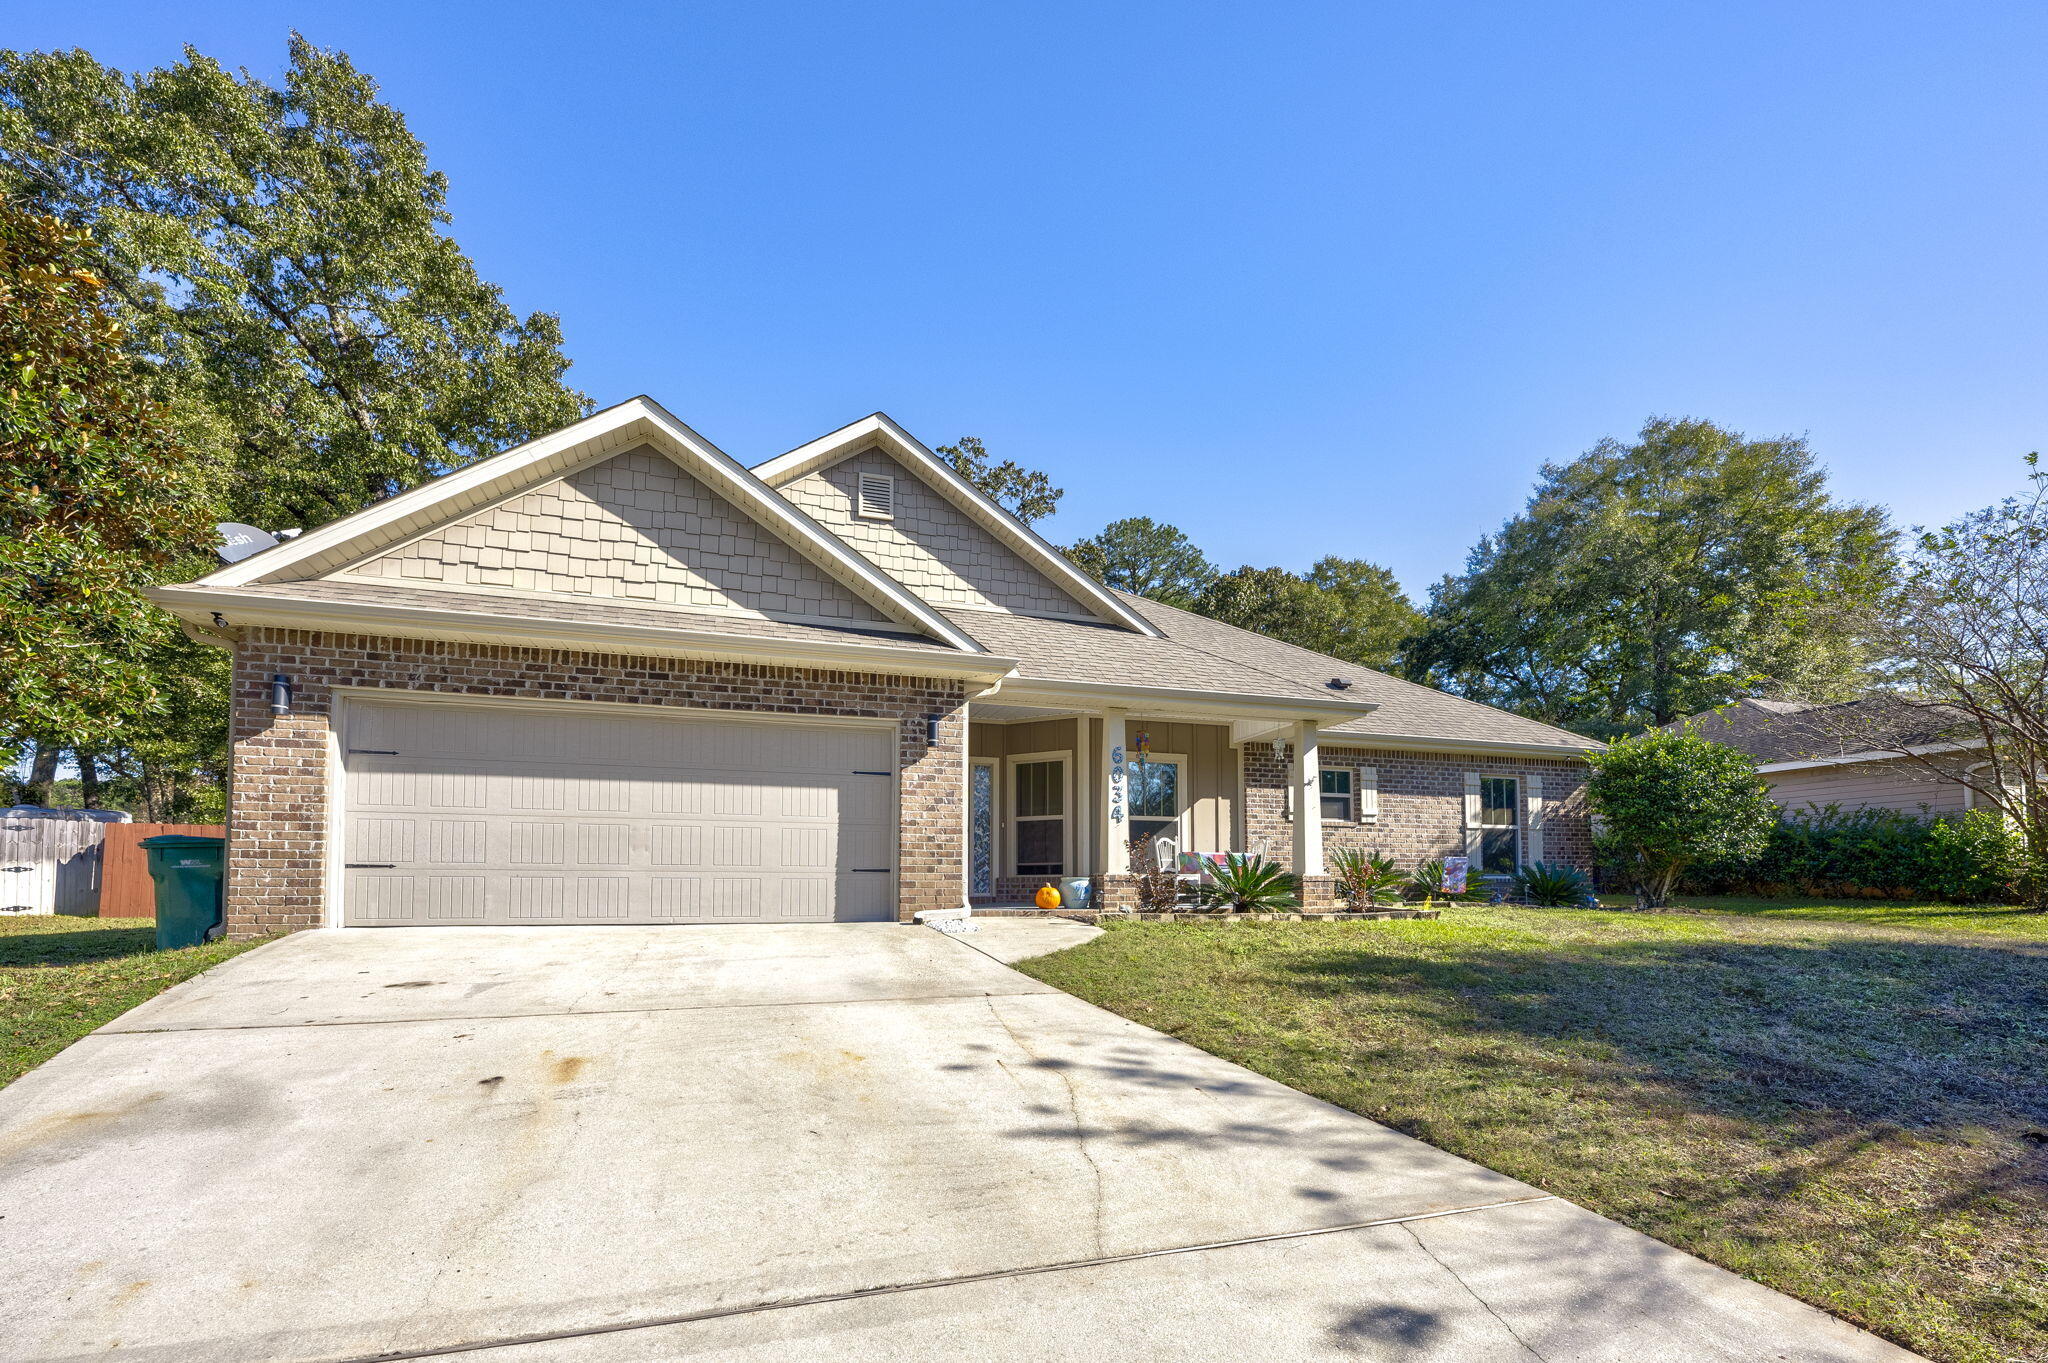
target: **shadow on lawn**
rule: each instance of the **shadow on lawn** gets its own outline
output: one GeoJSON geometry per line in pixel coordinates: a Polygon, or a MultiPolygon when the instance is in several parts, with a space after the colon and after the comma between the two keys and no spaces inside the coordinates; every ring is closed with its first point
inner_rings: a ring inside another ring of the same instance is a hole
{"type": "Polygon", "coordinates": [[[144,919],[139,927],[0,935],[0,967],[16,967],[78,964],[153,953],[156,940],[154,922],[144,919]]]}

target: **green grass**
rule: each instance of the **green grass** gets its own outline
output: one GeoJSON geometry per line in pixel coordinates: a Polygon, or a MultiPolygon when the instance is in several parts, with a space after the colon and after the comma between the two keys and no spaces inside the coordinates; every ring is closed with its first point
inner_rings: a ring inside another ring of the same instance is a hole
{"type": "MultiPolygon", "coordinates": [[[[1915,904],[1891,900],[1782,898],[1727,896],[1676,896],[1671,909],[1682,912],[1753,915],[1772,918],[1841,921],[1937,932],[1977,932],[2048,940],[2048,914],[2016,907],[1915,904]]],[[[1602,895],[1603,905],[1624,909],[1634,903],[1628,895],[1602,895]]]]}
{"type": "Polygon", "coordinates": [[[1279,1080],[1571,1199],[1949,1363],[2048,1359],[2048,942],[1978,932],[1753,914],[1716,905],[1712,915],[1453,907],[1438,921],[1252,925],[1118,924],[1089,944],[1019,966],[1040,979],[1279,1080]]]}
{"type": "Polygon", "coordinates": [[[0,916],[0,1086],[10,1082],[97,1027],[159,993],[257,944],[245,941],[222,941],[174,951],[155,951],[153,919],[106,919],[48,915],[0,916]]]}

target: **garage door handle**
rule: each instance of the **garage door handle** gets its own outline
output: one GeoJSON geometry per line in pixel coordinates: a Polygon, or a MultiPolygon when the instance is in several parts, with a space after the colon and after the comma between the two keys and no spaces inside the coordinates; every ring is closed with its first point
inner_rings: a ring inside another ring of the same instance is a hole
{"type": "Polygon", "coordinates": [[[352,755],[356,754],[375,755],[400,755],[397,750],[380,750],[357,748],[350,748],[346,751],[352,755]]]}
{"type": "Polygon", "coordinates": [[[344,869],[395,869],[395,864],[389,863],[344,863],[344,869]]]}
{"type": "Polygon", "coordinates": [[[853,873],[888,873],[890,868],[852,868],[853,873]]]}
{"type": "Polygon", "coordinates": [[[876,776],[888,776],[893,774],[887,771],[878,771],[856,770],[849,774],[876,776]]]}

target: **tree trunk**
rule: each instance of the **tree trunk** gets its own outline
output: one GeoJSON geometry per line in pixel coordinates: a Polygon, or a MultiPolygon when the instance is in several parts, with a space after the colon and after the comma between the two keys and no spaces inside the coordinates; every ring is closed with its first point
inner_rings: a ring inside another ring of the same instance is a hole
{"type": "Polygon", "coordinates": [[[22,801],[27,804],[45,806],[49,804],[59,762],[63,749],[54,742],[38,741],[29,777],[22,787],[22,801]]]}
{"type": "Polygon", "coordinates": [[[76,755],[80,776],[81,797],[80,802],[82,807],[89,809],[97,808],[101,789],[99,759],[96,754],[80,751],[76,755]]]}

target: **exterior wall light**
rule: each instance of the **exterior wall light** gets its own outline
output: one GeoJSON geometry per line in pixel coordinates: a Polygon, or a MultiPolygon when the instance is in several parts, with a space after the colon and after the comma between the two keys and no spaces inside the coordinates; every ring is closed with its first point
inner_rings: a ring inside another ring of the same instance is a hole
{"type": "Polygon", "coordinates": [[[273,715],[286,715],[291,713],[293,694],[293,683],[291,678],[284,674],[274,674],[271,680],[270,687],[271,692],[270,711],[273,715]]]}

